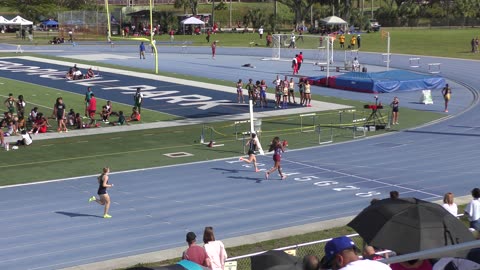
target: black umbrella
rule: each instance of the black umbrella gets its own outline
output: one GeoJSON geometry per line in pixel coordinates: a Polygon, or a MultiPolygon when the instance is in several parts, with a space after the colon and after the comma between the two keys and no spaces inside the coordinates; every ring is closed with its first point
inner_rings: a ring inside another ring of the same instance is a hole
{"type": "Polygon", "coordinates": [[[475,240],[473,236],[465,225],[441,206],[436,204],[414,198],[402,198],[400,199],[386,199],[375,202],[365,209],[359,214],[347,225],[352,228],[369,244],[381,248],[390,249],[400,254],[405,254],[419,251],[434,248],[466,242],[475,240]]]}
{"type": "Polygon", "coordinates": [[[302,270],[302,264],[298,258],[294,256],[288,254],[283,251],[275,250],[271,250],[261,254],[251,257],[251,270],[302,270]]]}

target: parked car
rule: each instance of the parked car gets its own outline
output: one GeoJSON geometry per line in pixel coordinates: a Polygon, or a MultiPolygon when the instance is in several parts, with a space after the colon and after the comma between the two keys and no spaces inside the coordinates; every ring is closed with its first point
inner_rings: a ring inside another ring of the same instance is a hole
{"type": "Polygon", "coordinates": [[[370,22],[370,29],[375,32],[380,30],[381,25],[374,19],[371,19],[370,22]]]}

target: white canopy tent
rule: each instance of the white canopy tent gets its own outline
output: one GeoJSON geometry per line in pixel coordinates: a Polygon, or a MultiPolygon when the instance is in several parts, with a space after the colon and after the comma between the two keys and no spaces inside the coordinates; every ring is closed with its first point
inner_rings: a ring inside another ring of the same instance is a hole
{"type": "Polygon", "coordinates": [[[320,20],[327,25],[347,25],[348,23],[339,17],[335,16],[330,16],[320,20]]]}
{"type": "Polygon", "coordinates": [[[197,18],[192,16],[193,17],[190,17],[181,21],[180,23],[183,25],[183,33],[185,33],[185,25],[200,25],[204,26],[205,24],[202,20],[198,19],[197,18]]]}
{"type": "Polygon", "coordinates": [[[2,16],[0,16],[0,25],[5,25],[9,23],[9,20],[8,20],[2,16]]]}
{"type": "Polygon", "coordinates": [[[18,25],[22,26],[33,25],[33,22],[29,21],[25,19],[20,16],[16,16],[16,17],[10,20],[7,24],[12,25],[18,25]]]}

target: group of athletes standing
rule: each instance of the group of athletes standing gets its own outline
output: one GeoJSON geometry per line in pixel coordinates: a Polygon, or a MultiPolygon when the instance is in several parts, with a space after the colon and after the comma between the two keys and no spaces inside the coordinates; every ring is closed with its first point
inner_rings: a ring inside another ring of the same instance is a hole
{"type": "MultiPolygon", "coordinates": [[[[286,75],[283,81],[278,74],[276,78],[272,83],[275,90],[275,109],[288,108],[288,104],[297,104],[295,97],[295,84],[297,85],[300,96],[300,105],[302,106],[311,107],[311,85],[307,78],[299,78],[298,82],[295,83],[292,77],[289,81],[286,75]]],[[[248,99],[253,101],[253,104],[262,108],[268,107],[267,92],[267,85],[265,80],[257,81],[254,83],[252,79],[249,79],[248,83],[244,86],[242,81],[240,78],[236,84],[236,86],[238,103],[245,103],[245,97],[244,99],[243,89],[246,89],[248,94],[248,99]]]]}

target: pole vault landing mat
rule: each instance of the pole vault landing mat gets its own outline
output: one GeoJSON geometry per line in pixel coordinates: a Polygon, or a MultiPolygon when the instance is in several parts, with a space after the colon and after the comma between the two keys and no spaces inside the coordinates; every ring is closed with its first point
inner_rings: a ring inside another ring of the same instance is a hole
{"type": "MultiPolygon", "coordinates": [[[[337,89],[370,93],[387,93],[399,91],[433,90],[442,89],[445,85],[445,80],[442,76],[436,75],[421,74],[408,71],[398,70],[392,70],[394,71],[376,72],[351,72],[336,76],[332,76],[328,78],[328,86],[337,89]]],[[[327,81],[325,76],[307,77],[311,84],[325,86],[327,81]]]]}

